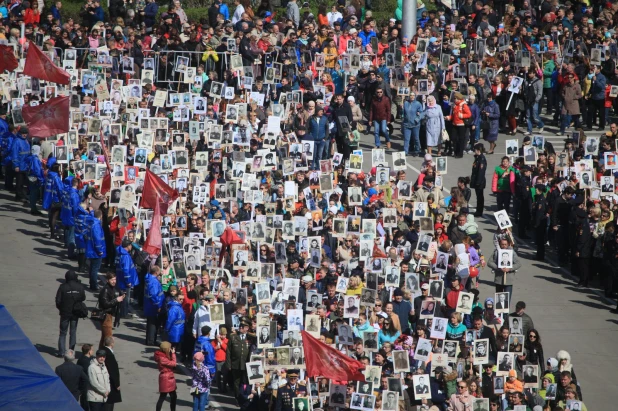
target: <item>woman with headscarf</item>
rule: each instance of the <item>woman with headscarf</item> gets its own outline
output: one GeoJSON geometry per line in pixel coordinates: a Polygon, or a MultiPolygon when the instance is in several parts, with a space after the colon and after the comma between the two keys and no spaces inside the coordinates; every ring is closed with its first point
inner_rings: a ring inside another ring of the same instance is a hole
{"type": "Polygon", "coordinates": [[[436,103],[436,98],[431,95],[427,97],[427,106],[424,113],[424,117],[427,119],[426,128],[426,139],[427,153],[431,154],[433,147],[438,147],[438,151],[437,155],[441,157],[442,132],[445,128],[445,123],[442,109],[436,103]]]}
{"type": "Polygon", "coordinates": [[[176,409],[176,402],[177,398],[176,387],[177,389],[174,371],[176,364],[176,358],[175,349],[173,349],[171,343],[165,341],[160,344],[160,350],[155,352],[154,359],[157,364],[159,371],[159,398],[156,405],[156,410],[160,411],[168,393],[170,397],[170,409],[173,411],[176,409]]]}

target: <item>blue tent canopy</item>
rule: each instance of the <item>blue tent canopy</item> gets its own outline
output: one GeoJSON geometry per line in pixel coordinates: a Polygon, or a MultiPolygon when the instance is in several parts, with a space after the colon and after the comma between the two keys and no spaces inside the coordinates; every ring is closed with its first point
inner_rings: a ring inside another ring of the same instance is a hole
{"type": "Polygon", "coordinates": [[[0,388],[0,409],[21,410],[55,411],[59,410],[68,411],[80,411],[81,407],[60,379],[39,353],[14,319],[4,305],[0,305],[0,388]]]}

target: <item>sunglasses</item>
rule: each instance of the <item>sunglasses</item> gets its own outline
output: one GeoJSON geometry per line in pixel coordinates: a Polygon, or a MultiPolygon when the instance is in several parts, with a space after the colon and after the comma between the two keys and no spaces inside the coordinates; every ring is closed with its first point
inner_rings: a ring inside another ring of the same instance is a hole
{"type": "Polygon", "coordinates": [[[468,387],[466,386],[458,386],[459,389],[465,389],[468,387]]]}

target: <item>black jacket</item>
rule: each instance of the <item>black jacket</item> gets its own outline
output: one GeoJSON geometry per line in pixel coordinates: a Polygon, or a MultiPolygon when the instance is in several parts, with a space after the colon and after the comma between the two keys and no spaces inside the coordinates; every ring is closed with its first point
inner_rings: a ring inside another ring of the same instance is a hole
{"type": "Polygon", "coordinates": [[[98,304],[99,302],[99,308],[108,314],[114,314],[116,307],[119,303],[116,298],[117,298],[116,292],[114,288],[108,283],[106,283],[99,295],[98,304]]]}
{"type": "Polygon", "coordinates": [[[335,122],[337,127],[337,136],[341,137],[347,135],[342,130],[340,118],[343,117],[347,118],[349,123],[352,123],[353,119],[352,111],[350,105],[345,101],[340,105],[335,102],[331,104],[332,114],[332,118],[335,122]]]}
{"type": "Polygon", "coordinates": [[[487,162],[485,156],[482,154],[476,156],[472,166],[472,171],[470,180],[470,188],[477,188],[481,189],[486,187],[486,179],[485,175],[487,167],[487,162]]]}
{"type": "Polygon", "coordinates": [[[77,274],[71,270],[65,274],[65,282],[59,286],[56,296],[56,306],[59,311],[61,317],[68,318],[73,318],[73,308],[76,302],[83,302],[86,298],[83,285],[78,281],[77,274]]]}
{"type": "Polygon", "coordinates": [[[55,372],[75,398],[78,399],[80,395],[84,390],[87,385],[87,375],[82,367],[69,361],[65,361],[64,363],[55,368],[55,372]]]}
{"type": "Polygon", "coordinates": [[[117,403],[122,402],[121,395],[121,391],[117,390],[120,385],[120,378],[119,367],[114,354],[110,348],[104,346],[104,349],[107,353],[105,361],[105,365],[108,371],[109,375],[111,390],[106,403],[117,403]]]}

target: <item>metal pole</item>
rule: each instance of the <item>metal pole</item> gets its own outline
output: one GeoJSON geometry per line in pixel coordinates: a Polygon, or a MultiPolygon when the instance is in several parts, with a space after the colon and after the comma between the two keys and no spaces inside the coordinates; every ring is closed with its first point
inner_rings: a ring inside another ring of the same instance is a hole
{"type": "Polygon", "coordinates": [[[417,17],[417,0],[403,0],[402,5],[402,25],[403,37],[407,43],[407,45],[411,43],[413,38],[416,33],[417,17]]]}

